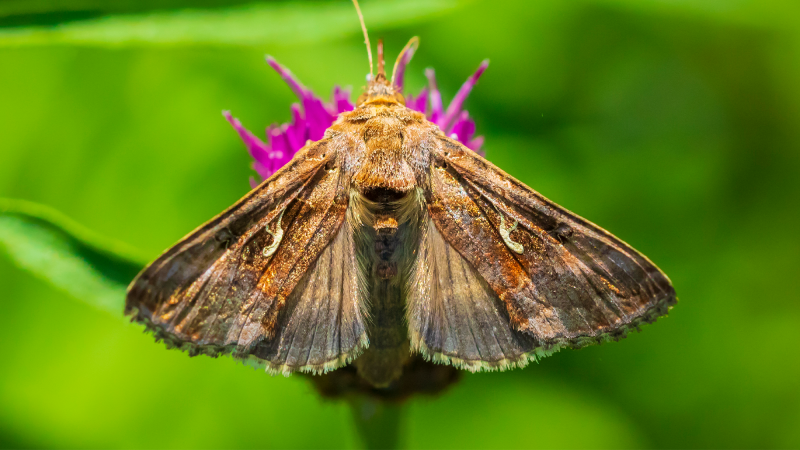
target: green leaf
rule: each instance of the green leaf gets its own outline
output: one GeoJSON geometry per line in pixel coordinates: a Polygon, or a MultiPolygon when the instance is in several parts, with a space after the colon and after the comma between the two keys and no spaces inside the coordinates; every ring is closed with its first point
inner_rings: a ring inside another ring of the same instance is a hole
{"type": "Polygon", "coordinates": [[[793,32],[797,32],[797,18],[800,13],[800,2],[773,0],[758,2],[701,1],[687,0],[657,0],[646,2],[642,2],[638,0],[593,0],[595,4],[606,5],[621,9],[627,9],[651,15],[659,15],[666,17],[673,15],[679,15],[685,17],[697,17],[752,27],[771,29],[781,29],[793,32]]]}
{"type": "Polygon", "coordinates": [[[207,8],[230,7],[236,5],[251,4],[254,0],[3,0],[0,4],[0,27],[13,27],[43,25],[55,25],[62,23],[114,14],[139,14],[186,8],[207,8]]]}
{"type": "MultiPolygon", "coordinates": [[[[351,2],[339,1],[284,3],[263,3],[212,9],[191,9],[151,12],[144,14],[112,15],[88,19],[59,22],[53,26],[34,26],[10,28],[0,28],[0,46],[12,46],[70,44],[115,46],[149,44],[173,45],[204,44],[245,45],[305,43],[361,32],[351,2]]],[[[386,0],[366,3],[363,8],[369,29],[376,30],[397,26],[442,14],[463,4],[465,0],[386,0]]]]}
{"type": "Polygon", "coordinates": [[[53,209],[46,206],[20,200],[0,199],[0,254],[5,253],[17,265],[56,287],[93,306],[121,317],[127,285],[143,267],[146,259],[123,244],[100,237],[53,209]]]}
{"type": "Polygon", "coordinates": [[[232,6],[230,5],[253,3],[253,0],[3,0],[0,4],[0,18],[15,17],[27,17],[31,19],[38,14],[72,12],[95,13],[123,13],[142,12],[192,7],[201,7],[206,8],[232,6]]]}

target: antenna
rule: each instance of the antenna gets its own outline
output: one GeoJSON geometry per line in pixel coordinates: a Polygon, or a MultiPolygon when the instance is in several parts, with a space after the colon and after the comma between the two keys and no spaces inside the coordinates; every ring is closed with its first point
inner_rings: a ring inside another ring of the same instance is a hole
{"type": "Polygon", "coordinates": [[[370,74],[371,78],[374,78],[373,69],[373,62],[370,43],[364,19],[361,10],[359,6],[358,0],[352,0],[358,15],[365,40],[365,43],[367,47],[368,59],[370,67],[370,74]]]}

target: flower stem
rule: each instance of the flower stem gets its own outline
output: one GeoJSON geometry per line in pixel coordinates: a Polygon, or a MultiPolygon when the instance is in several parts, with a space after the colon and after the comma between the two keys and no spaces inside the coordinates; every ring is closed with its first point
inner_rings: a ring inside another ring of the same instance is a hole
{"type": "Polygon", "coordinates": [[[350,400],[351,410],[357,431],[364,449],[400,449],[400,428],[402,417],[402,406],[396,403],[384,402],[365,397],[361,397],[350,400]]]}

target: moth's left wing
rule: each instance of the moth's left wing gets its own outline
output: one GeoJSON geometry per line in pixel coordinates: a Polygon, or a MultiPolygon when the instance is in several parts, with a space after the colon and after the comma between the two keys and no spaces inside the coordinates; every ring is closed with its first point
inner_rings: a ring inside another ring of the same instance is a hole
{"type": "Polygon", "coordinates": [[[606,231],[551,202],[454,140],[442,136],[434,146],[427,201],[429,215],[436,229],[430,234],[441,235],[446,247],[426,258],[424,241],[417,265],[432,273],[449,273],[438,286],[454,285],[457,277],[461,286],[472,286],[470,294],[443,289],[420,294],[412,287],[409,322],[412,347],[434,359],[452,362],[469,369],[496,368],[523,364],[534,355],[547,354],[562,347],[577,347],[625,336],[628,330],[665,314],[677,300],[669,279],[648,259],[606,231]],[[491,336],[506,339],[509,344],[494,351],[480,352],[479,342],[488,350],[491,336]],[[465,319],[459,302],[479,312],[465,319]]]}
{"type": "Polygon", "coordinates": [[[356,284],[358,273],[351,228],[345,224],[347,197],[340,170],[336,166],[337,153],[328,139],[306,146],[291,162],[230,208],[190,234],[145,269],[130,285],[126,302],[126,314],[143,323],[169,346],[189,351],[192,355],[204,353],[212,356],[232,352],[235,357],[265,364],[271,371],[287,373],[295,370],[319,372],[340,366],[359,354],[366,344],[364,300],[356,284]]]}
{"type": "Polygon", "coordinates": [[[431,217],[426,216],[423,221],[416,258],[408,288],[406,314],[412,350],[420,353],[427,359],[472,371],[504,369],[508,367],[522,366],[537,355],[537,343],[534,338],[511,327],[505,306],[473,264],[463,257],[454,246],[447,242],[431,217]]]}

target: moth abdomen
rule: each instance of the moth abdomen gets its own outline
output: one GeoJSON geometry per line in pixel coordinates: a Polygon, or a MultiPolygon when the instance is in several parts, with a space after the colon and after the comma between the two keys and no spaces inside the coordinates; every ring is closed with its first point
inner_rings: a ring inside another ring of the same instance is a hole
{"type": "Polygon", "coordinates": [[[376,231],[380,235],[393,235],[396,233],[398,225],[398,221],[396,217],[390,212],[388,213],[384,212],[376,215],[375,225],[373,225],[376,231]]]}
{"type": "Polygon", "coordinates": [[[393,258],[399,244],[399,240],[397,234],[398,223],[396,218],[391,214],[382,213],[377,215],[373,227],[375,230],[374,248],[376,256],[376,272],[379,278],[386,280],[394,277],[398,274],[397,263],[393,258]]]}

